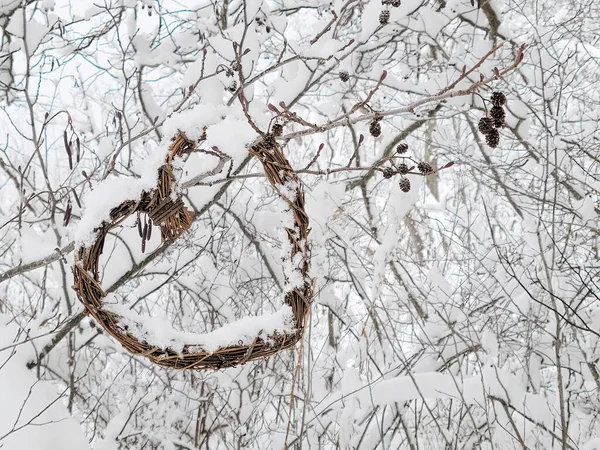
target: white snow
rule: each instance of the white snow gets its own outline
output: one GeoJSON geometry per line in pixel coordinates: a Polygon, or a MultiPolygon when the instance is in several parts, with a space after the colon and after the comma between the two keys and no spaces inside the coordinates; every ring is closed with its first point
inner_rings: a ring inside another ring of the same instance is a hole
{"type": "MultiPolygon", "coordinates": [[[[16,37],[22,38],[26,35],[27,50],[30,55],[34,54],[40,44],[50,29],[49,27],[41,23],[34,18],[28,19],[26,28],[24,30],[23,17],[23,13],[22,9],[17,9],[10,17],[10,21],[6,29],[10,33],[16,37]]],[[[0,10],[2,9],[0,5],[0,10]]]]}
{"type": "Polygon", "coordinates": [[[140,165],[141,178],[127,178],[115,176],[111,176],[97,185],[85,197],[82,202],[84,206],[84,213],[75,231],[75,240],[78,245],[89,245],[94,241],[95,237],[94,229],[98,227],[103,221],[110,221],[110,210],[126,200],[137,200],[143,191],[150,191],[157,186],[158,170],[163,163],[168,152],[168,147],[164,145],[157,148],[140,165]]]}
{"type": "MultiPolygon", "coordinates": [[[[38,380],[35,374],[26,368],[26,364],[35,354],[31,344],[24,344],[0,351],[0,397],[2,405],[0,409],[0,447],[4,450],[84,450],[90,448],[88,441],[77,420],[69,414],[63,402],[64,396],[69,394],[62,388],[58,388],[45,381],[38,380]]],[[[11,346],[19,332],[12,317],[0,314],[0,349],[11,346]]]]}
{"type": "Polygon", "coordinates": [[[286,305],[282,306],[278,311],[257,316],[248,316],[229,323],[209,333],[201,334],[190,332],[179,331],[173,328],[168,318],[164,317],[145,317],[129,309],[126,305],[122,305],[114,295],[109,295],[105,299],[107,310],[117,313],[122,319],[120,324],[128,326],[128,331],[132,332],[138,339],[145,340],[153,345],[166,349],[181,352],[185,344],[191,344],[193,351],[205,351],[211,353],[220,348],[232,345],[250,345],[257,336],[264,339],[276,332],[287,333],[292,331],[293,315],[290,307],[286,305]]]}

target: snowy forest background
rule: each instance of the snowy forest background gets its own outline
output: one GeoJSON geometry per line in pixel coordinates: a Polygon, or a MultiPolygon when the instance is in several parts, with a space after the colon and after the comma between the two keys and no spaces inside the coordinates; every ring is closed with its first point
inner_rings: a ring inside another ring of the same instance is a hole
{"type": "Polygon", "coordinates": [[[600,449],[600,259],[598,243],[600,131],[600,4],[595,0],[462,0],[404,0],[384,5],[380,0],[142,0],[0,0],[0,448],[5,449],[406,449],[600,449]],[[276,311],[282,301],[282,211],[276,192],[265,182],[260,164],[248,156],[247,145],[258,138],[247,117],[264,131],[276,113],[267,106],[284,104],[305,122],[322,126],[367,99],[386,70],[387,76],[355,116],[365,118],[325,129],[291,121],[285,124],[281,144],[304,185],[311,224],[312,268],[316,292],[305,337],[294,349],[261,361],[219,371],[173,371],[130,354],[86,316],[72,289],[73,243],[83,218],[93,222],[85,200],[123,195],[123,180],[138,180],[152,155],[164,150],[177,130],[194,134],[206,127],[207,143],[232,157],[232,172],[206,176],[216,163],[209,155],[192,154],[179,166],[187,206],[195,212],[192,230],[171,245],[162,245],[156,232],[142,253],[137,232],[128,224],[105,246],[101,282],[112,300],[147,318],[158,341],[168,327],[203,334],[239,318],[276,311]],[[411,165],[424,161],[441,170],[429,175],[409,174],[410,192],[401,191],[397,177],[383,178],[381,169],[400,143],[407,143],[411,165]],[[498,148],[490,148],[476,127],[494,90],[507,94],[506,121],[498,148]],[[453,89],[457,91],[512,65],[522,43],[527,45],[523,61],[515,69],[472,94],[434,99],[499,43],[503,45],[453,89]],[[380,137],[370,135],[370,122],[375,112],[383,113],[380,137]],[[391,11],[386,25],[379,22],[382,10],[391,11]],[[233,43],[245,52],[237,63],[233,43]],[[102,195],[87,196],[100,185],[102,195]]]}

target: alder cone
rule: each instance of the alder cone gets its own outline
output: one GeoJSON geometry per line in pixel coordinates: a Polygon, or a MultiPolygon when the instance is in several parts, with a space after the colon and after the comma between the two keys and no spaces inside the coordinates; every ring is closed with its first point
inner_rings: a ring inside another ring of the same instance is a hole
{"type": "Polygon", "coordinates": [[[505,119],[505,113],[504,109],[500,106],[493,106],[490,111],[490,115],[491,117],[494,121],[494,123],[499,122],[503,123],[505,119]]]}
{"type": "Polygon", "coordinates": [[[409,192],[411,187],[410,180],[409,182],[408,178],[403,177],[399,182],[399,186],[402,191],[405,192],[409,192]]]}
{"type": "Polygon", "coordinates": [[[273,149],[275,147],[276,143],[275,137],[274,134],[270,133],[266,134],[263,140],[263,143],[265,147],[269,149],[273,149]]]}
{"type": "Polygon", "coordinates": [[[283,133],[283,125],[279,123],[277,123],[273,125],[272,130],[272,134],[277,137],[280,137],[283,133]]]}
{"type": "Polygon", "coordinates": [[[379,120],[375,120],[370,123],[369,130],[370,134],[374,137],[379,137],[381,134],[381,126],[379,120]]]}
{"type": "Polygon", "coordinates": [[[496,92],[493,92],[491,97],[491,101],[494,106],[502,106],[506,104],[506,98],[505,94],[499,91],[494,91],[496,92]]]}
{"type": "Polygon", "coordinates": [[[418,170],[422,173],[424,174],[428,174],[433,173],[433,169],[431,165],[429,163],[423,162],[419,162],[417,166],[418,170]]]}
{"type": "Polygon", "coordinates": [[[409,168],[406,164],[402,163],[398,165],[398,172],[403,175],[409,172],[409,168]]]}
{"type": "Polygon", "coordinates": [[[233,93],[234,92],[237,90],[237,83],[234,79],[229,86],[227,88],[228,91],[233,93]]]}
{"type": "Polygon", "coordinates": [[[481,133],[485,135],[490,133],[494,128],[494,122],[491,118],[485,117],[484,117],[479,120],[478,128],[481,133]]]}
{"type": "Polygon", "coordinates": [[[400,143],[396,148],[396,153],[401,154],[403,154],[407,152],[408,150],[408,145],[405,143],[400,143]]]}
{"type": "Polygon", "coordinates": [[[340,71],[338,75],[341,81],[343,82],[347,82],[349,79],[349,75],[347,71],[340,71]]]}
{"type": "Polygon", "coordinates": [[[393,169],[389,167],[387,167],[383,169],[383,177],[387,179],[392,178],[395,173],[393,169]]]}
{"type": "Polygon", "coordinates": [[[390,15],[390,11],[388,10],[384,10],[380,13],[379,17],[379,21],[381,25],[385,25],[389,23],[390,15]]]}
{"type": "Polygon", "coordinates": [[[490,133],[486,135],[486,142],[488,146],[492,148],[496,148],[498,146],[500,139],[500,135],[497,129],[493,129],[490,133]]]}

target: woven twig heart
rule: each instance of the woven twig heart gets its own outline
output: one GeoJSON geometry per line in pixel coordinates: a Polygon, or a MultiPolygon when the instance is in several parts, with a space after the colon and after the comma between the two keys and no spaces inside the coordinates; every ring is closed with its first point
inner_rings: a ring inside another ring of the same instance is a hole
{"type": "Polygon", "coordinates": [[[250,147],[250,151],[263,165],[266,177],[279,195],[289,206],[294,218],[293,227],[285,229],[290,245],[290,259],[295,262],[295,267],[303,281],[285,294],[284,302],[293,310],[293,327],[291,332],[276,332],[267,336],[257,335],[250,344],[225,346],[211,352],[206,351],[193,344],[185,344],[182,351],[158,347],[135,336],[122,325],[122,317],[117,313],[106,308],[103,300],[106,296],[99,282],[99,261],[107,234],[133,214],[146,213],[152,221],[142,228],[139,219],[138,224],[143,243],[148,239],[152,224],[160,226],[162,242],[171,242],[191,227],[193,215],[185,206],[181,198],[172,199],[174,179],[172,171],[173,159],[193,150],[196,145],[181,134],[174,139],[164,164],[160,167],[157,187],[150,192],[143,192],[140,198],[125,201],[110,211],[110,222],[102,222],[96,230],[96,240],[90,245],[76,248],[73,270],[75,282],[73,288],[89,314],[112,336],[116,339],[131,353],[147,357],[155,364],[176,369],[216,369],[236,366],[252,360],[264,358],[291,347],[302,338],[313,294],[313,285],[308,276],[310,260],[310,247],[308,243],[309,221],[304,208],[304,194],[296,174],[277,144],[270,142],[268,146],[263,143],[250,147]],[[283,185],[288,193],[291,186],[294,194],[289,196],[282,192],[283,185]]]}

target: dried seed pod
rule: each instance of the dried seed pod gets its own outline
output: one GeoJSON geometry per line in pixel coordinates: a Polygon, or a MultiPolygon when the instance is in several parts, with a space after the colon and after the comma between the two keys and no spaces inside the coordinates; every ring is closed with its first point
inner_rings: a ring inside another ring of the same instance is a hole
{"type": "Polygon", "coordinates": [[[370,123],[369,130],[370,134],[374,137],[376,138],[380,136],[381,134],[381,127],[379,119],[375,120],[374,120],[370,123]]]}
{"type": "Polygon", "coordinates": [[[74,196],[76,202],[79,208],[82,208],[82,206],[78,196],[75,190],[72,190],[72,192],[74,196]]]}
{"type": "Polygon", "coordinates": [[[63,226],[68,226],[68,224],[69,224],[72,212],[72,205],[70,201],[69,201],[66,208],[64,217],[63,226]]]}
{"type": "Polygon", "coordinates": [[[140,238],[143,237],[142,227],[141,222],[140,216],[138,214],[137,220],[136,222],[139,235],[140,238]]]}
{"type": "Polygon", "coordinates": [[[279,123],[274,123],[276,124],[273,124],[271,132],[274,135],[272,136],[278,137],[282,135],[283,133],[283,125],[279,123]]]}
{"type": "Polygon", "coordinates": [[[399,173],[403,175],[409,172],[409,168],[406,164],[402,163],[397,166],[398,172],[399,173]]]}
{"type": "Polygon", "coordinates": [[[493,123],[494,127],[499,128],[503,128],[505,124],[505,122],[501,120],[495,120],[493,123]]]}
{"type": "Polygon", "coordinates": [[[80,162],[81,154],[81,146],[79,137],[77,135],[76,140],[76,160],[78,164],[80,162]]]}
{"type": "Polygon", "coordinates": [[[229,86],[227,88],[228,91],[233,93],[234,92],[237,90],[237,83],[234,79],[229,86]]]}
{"type": "Polygon", "coordinates": [[[392,0],[389,2],[391,5],[391,6],[396,8],[400,6],[401,4],[401,0],[392,0]]]}
{"type": "Polygon", "coordinates": [[[392,178],[395,173],[395,171],[390,167],[385,167],[383,170],[383,177],[387,179],[392,178]]]}
{"type": "Polygon", "coordinates": [[[481,133],[485,135],[491,132],[494,128],[494,122],[491,118],[487,117],[484,117],[479,120],[478,128],[481,133]]]}
{"type": "Polygon", "coordinates": [[[409,192],[411,187],[409,179],[404,177],[400,179],[399,184],[400,189],[404,192],[409,192]]]}
{"type": "Polygon", "coordinates": [[[494,121],[495,122],[501,122],[503,123],[505,119],[505,113],[504,109],[500,106],[493,106],[490,111],[490,116],[494,121]]]}
{"type": "Polygon", "coordinates": [[[496,92],[493,92],[491,97],[491,101],[494,106],[502,106],[506,104],[506,97],[504,93],[498,91],[494,91],[496,92]]]}
{"type": "Polygon", "coordinates": [[[339,75],[340,80],[343,82],[347,82],[349,79],[349,75],[347,71],[340,71],[338,75],[339,75]]]}
{"type": "Polygon", "coordinates": [[[494,129],[493,131],[486,135],[486,142],[488,146],[492,148],[496,148],[498,146],[500,139],[500,135],[497,129],[494,129]]]}
{"type": "Polygon", "coordinates": [[[70,143],[68,140],[67,132],[65,129],[63,136],[64,144],[66,152],[68,156],[69,168],[71,170],[73,170],[73,165],[71,147],[70,143]]]}
{"type": "Polygon", "coordinates": [[[396,153],[399,154],[403,154],[407,152],[408,150],[408,145],[405,143],[400,143],[396,148],[396,153]]]}
{"type": "Polygon", "coordinates": [[[379,21],[381,25],[384,25],[388,24],[390,17],[390,11],[388,10],[384,10],[380,13],[379,17],[379,21]]]}
{"type": "Polygon", "coordinates": [[[422,173],[424,174],[428,174],[433,173],[433,169],[431,165],[429,163],[423,162],[419,162],[417,166],[418,170],[422,173]]]}
{"type": "Polygon", "coordinates": [[[147,240],[148,230],[148,224],[147,219],[145,219],[144,224],[142,235],[142,239],[145,240],[147,240]]]}

